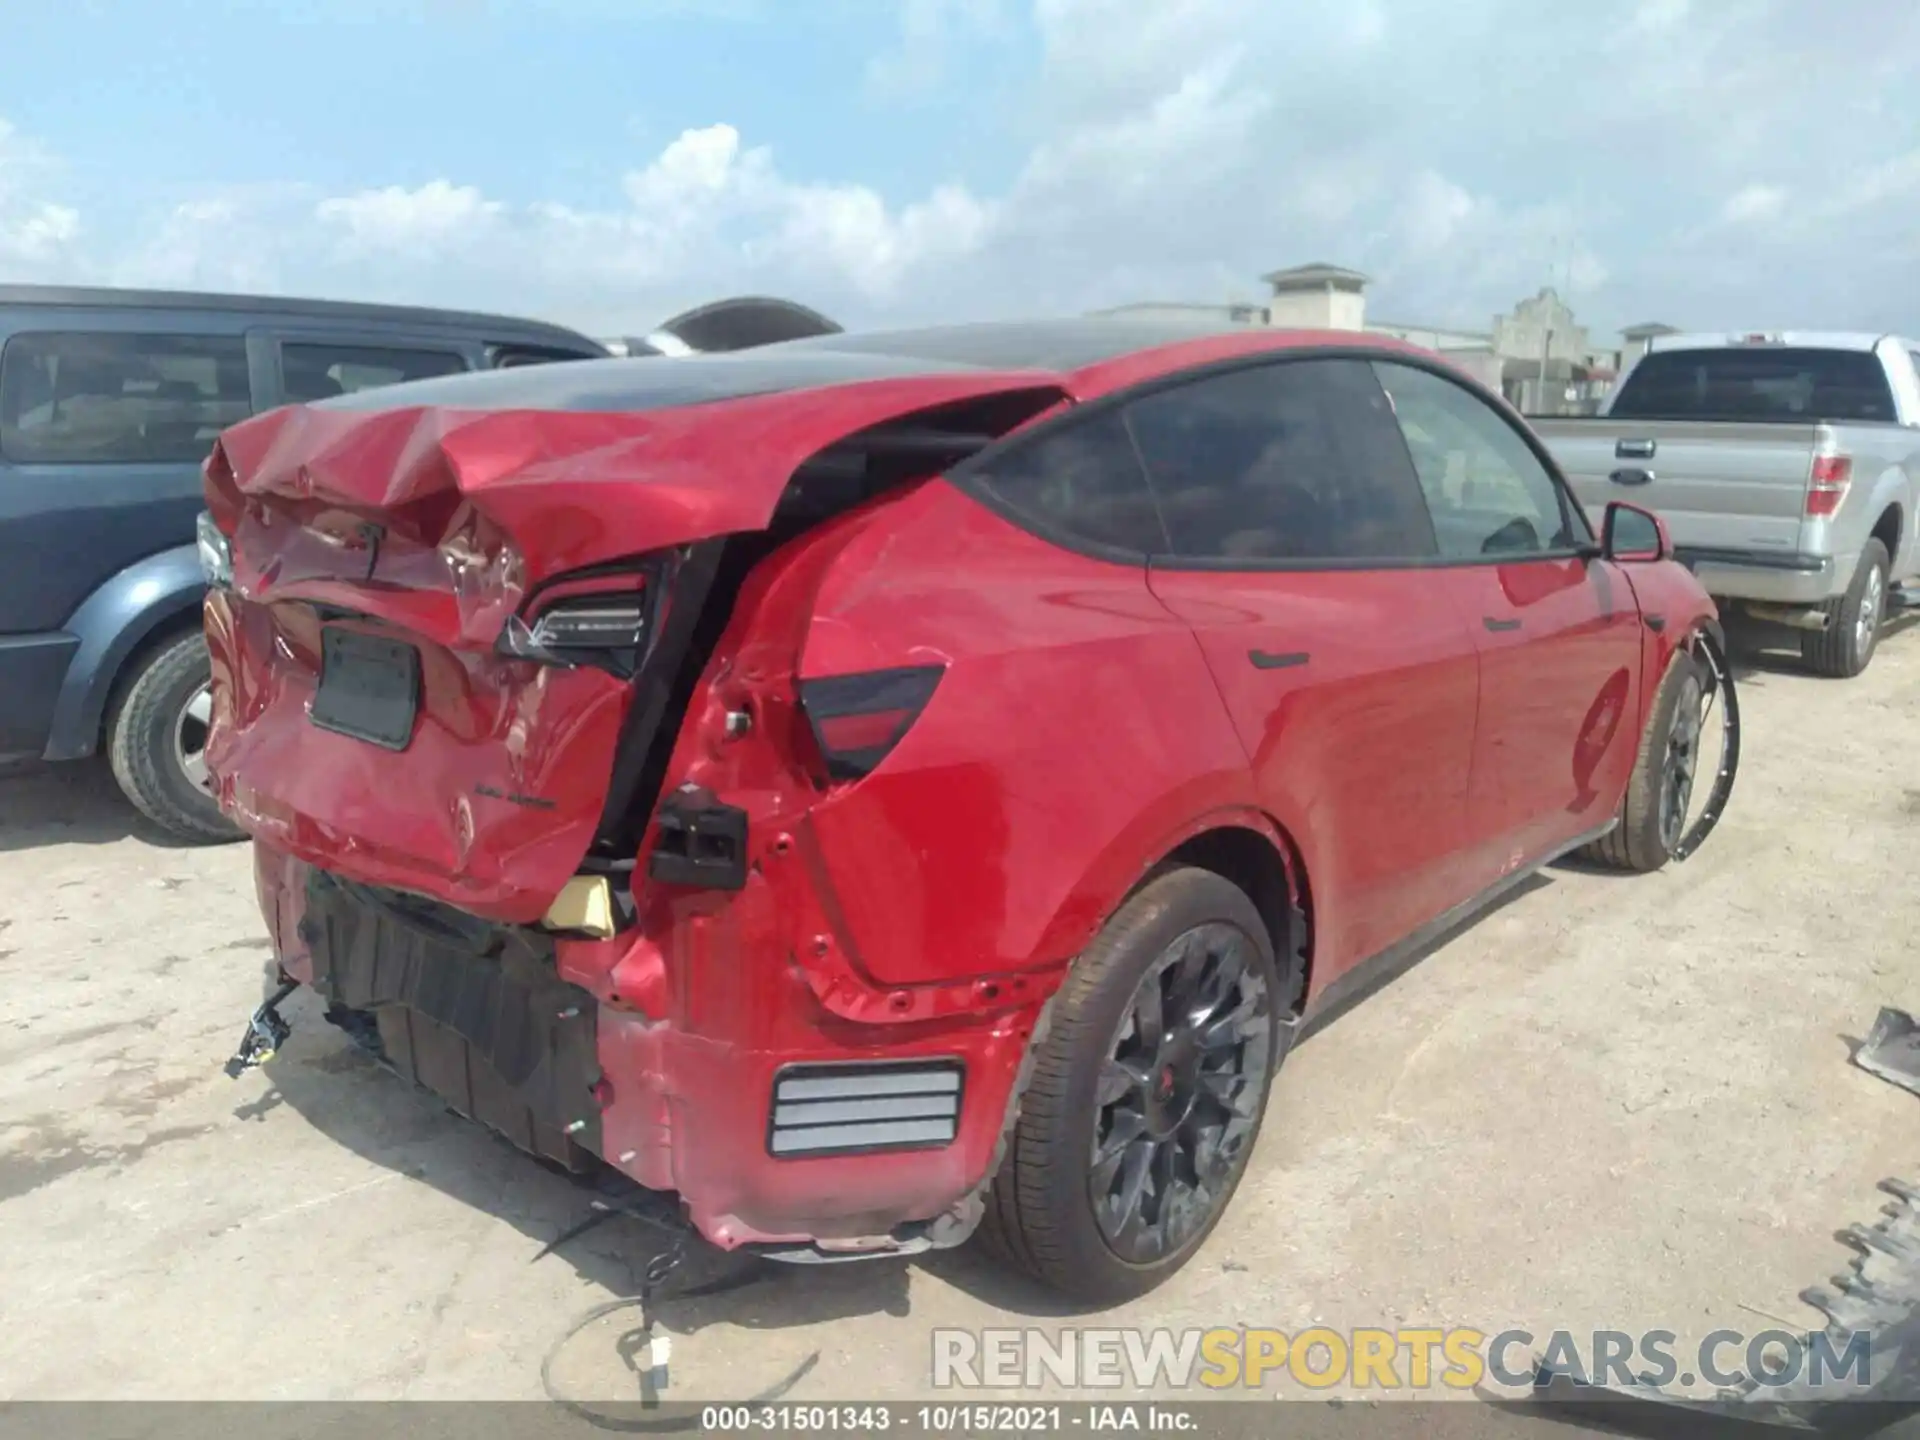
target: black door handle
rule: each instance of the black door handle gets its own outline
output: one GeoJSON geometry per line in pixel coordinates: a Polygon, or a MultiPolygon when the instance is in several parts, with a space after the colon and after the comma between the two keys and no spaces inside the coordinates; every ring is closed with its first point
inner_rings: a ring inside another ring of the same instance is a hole
{"type": "Polygon", "coordinates": [[[1252,648],[1249,652],[1249,659],[1256,668],[1266,670],[1295,667],[1308,663],[1311,655],[1307,652],[1274,653],[1252,648]]]}
{"type": "Polygon", "coordinates": [[[1640,468],[1622,468],[1611,472],[1609,478],[1612,483],[1625,486],[1638,486],[1650,483],[1656,478],[1653,471],[1640,468]]]}
{"type": "Polygon", "coordinates": [[[1492,617],[1483,617],[1483,624],[1488,631],[1497,632],[1511,631],[1520,629],[1522,624],[1521,620],[1514,618],[1503,619],[1492,617]]]}

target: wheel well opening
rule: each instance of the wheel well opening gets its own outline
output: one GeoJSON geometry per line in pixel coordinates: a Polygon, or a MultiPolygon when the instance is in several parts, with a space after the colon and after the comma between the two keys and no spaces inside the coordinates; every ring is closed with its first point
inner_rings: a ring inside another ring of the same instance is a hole
{"type": "Polygon", "coordinates": [[[1872,532],[1873,537],[1881,540],[1887,550],[1890,561],[1897,561],[1902,530],[1902,516],[1898,505],[1889,505],[1877,520],[1872,532]]]}
{"type": "Polygon", "coordinates": [[[1293,1013],[1298,1014],[1307,994],[1312,954],[1312,907],[1304,867],[1291,842],[1282,836],[1284,851],[1256,830],[1235,826],[1207,831],[1188,840],[1166,858],[1169,865],[1190,865],[1211,871],[1244,890],[1260,913],[1282,968],[1292,965],[1292,994],[1287,998],[1293,1013]]]}

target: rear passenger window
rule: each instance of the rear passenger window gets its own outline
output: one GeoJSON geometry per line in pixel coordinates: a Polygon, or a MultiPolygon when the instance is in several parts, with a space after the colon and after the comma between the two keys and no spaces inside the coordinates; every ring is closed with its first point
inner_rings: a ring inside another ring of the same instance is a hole
{"type": "Polygon", "coordinates": [[[1123,423],[1111,412],[1093,419],[1070,421],[1062,428],[1011,448],[1005,456],[973,474],[971,481],[1039,529],[1059,537],[1141,555],[1166,550],[1167,541],[1152,496],[1123,423]]]}
{"type": "Polygon", "coordinates": [[[1649,352],[1634,365],[1608,407],[1613,419],[1785,422],[1893,422],[1896,418],[1894,400],[1881,359],[1872,352],[1756,344],[1649,352]]]}
{"type": "Polygon", "coordinates": [[[283,390],[288,402],[305,403],[408,381],[462,373],[468,368],[463,356],[453,351],[350,345],[288,344],[282,346],[283,390]]]}
{"type": "Polygon", "coordinates": [[[0,353],[0,455],[13,462],[82,464],[194,462],[204,460],[220,430],[247,417],[252,410],[245,344],[240,337],[48,332],[16,334],[0,353]]]}
{"type": "Polygon", "coordinates": [[[1368,364],[1360,361],[1289,361],[1235,371],[1146,396],[1128,406],[1128,422],[1139,445],[1176,557],[1267,563],[1398,563],[1435,557],[1435,535],[1385,397],[1368,364]]]}
{"type": "Polygon", "coordinates": [[[1392,403],[1434,523],[1443,557],[1471,561],[1569,550],[1576,541],[1572,512],[1550,474],[1520,434],[1497,411],[1462,386],[1424,369],[1383,361],[1376,368],[1392,403]]]}

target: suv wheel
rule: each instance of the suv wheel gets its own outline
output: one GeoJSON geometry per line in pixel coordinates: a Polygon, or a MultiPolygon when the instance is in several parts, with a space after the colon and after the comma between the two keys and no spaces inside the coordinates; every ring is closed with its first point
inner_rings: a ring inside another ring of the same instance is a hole
{"type": "Polygon", "coordinates": [[[1689,808],[1701,758],[1708,689],[1702,664],[1687,650],[1676,652],[1654,698],[1615,829],[1582,851],[1586,858],[1614,869],[1646,873],[1662,868],[1674,856],[1687,829],[1689,808]]]}
{"type": "Polygon", "coordinates": [[[1079,1300],[1111,1304],[1149,1290],[1187,1263],[1218,1221],[1238,1185],[1263,1119],[1269,1086],[1283,1048],[1277,1001],[1283,994],[1272,943],[1259,913],[1244,891],[1210,871],[1182,867],[1151,880],[1117,912],[1077,963],[1060,995],[987,1209],[987,1238],[1039,1280],[1079,1300]]]}
{"type": "Polygon", "coordinates": [[[1886,608],[1889,556],[1885,545],[1877,538],[1869,541],[1860,559],[1846,594],[1829,604],[1826,629],[1802,634],[1802,653],[1804,661],[1819,674],[1833,678],[1852,678],[1865,671],[1872,657],[1886,608]]]}
{"type": "Polygon", "coordinates": [[[145,659],[125,690],[109,724],[108,752],[114,775],[123,793],[142,813],[172,835],[191,842],[207,843],[237,839],[243,833],[222,814],[212,793],[204,753],[210,715],[210,662],[203,635],[195,632],[169,642],[145,659]]]}

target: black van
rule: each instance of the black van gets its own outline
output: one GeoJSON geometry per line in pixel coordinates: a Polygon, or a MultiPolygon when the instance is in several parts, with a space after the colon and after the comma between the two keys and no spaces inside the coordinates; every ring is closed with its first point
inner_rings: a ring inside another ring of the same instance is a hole
{"type": "Polygon", "coordinates": [[[32,755],[59,762],[106,752],[120,786],[139,809],[180,838],[208,841],[235,836],[207,789],[203,759],[210,669],[201,629],[202,572],[195,542],[202,497],[200,467],[219,431],[257,411],[398,382],[470,370],[607,357],[607,347],[567,329],[530,321],[430,309],[204,294],[0,286],[0,759],[32,755]]]}

